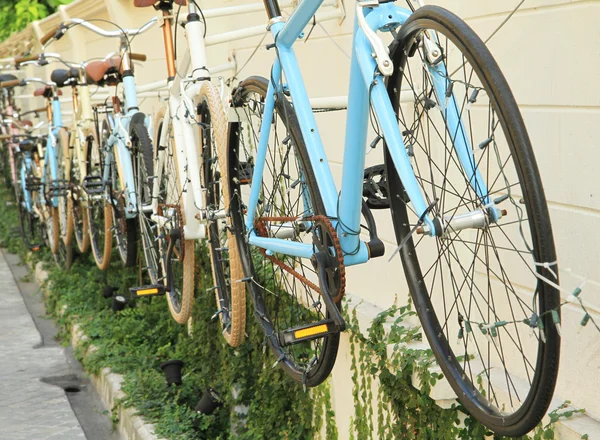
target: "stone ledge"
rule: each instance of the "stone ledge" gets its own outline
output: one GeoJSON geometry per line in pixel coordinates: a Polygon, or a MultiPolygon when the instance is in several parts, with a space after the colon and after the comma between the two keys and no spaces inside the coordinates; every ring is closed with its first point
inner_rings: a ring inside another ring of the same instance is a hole
{"type": "MultiPolygon", "coordinates": [[[[130,440],[163,440],[154,433],[154,425],[147,423],[139,416],[134,408],[126,408],[119,406],[116,410],[116,415],[118,419],[117,429],[121,437],[130,440]]],[[[125,397],[125,393],[121,390],[121,384],[123,380],[123,376],[112,372],[109,368],[105,368],[98,374],[88,374],[93,385],[104,404],[107,409],[112,412],[115,406],[115,400],[125,397]]],[[[44,298],[47,298],[48,290],[44,284],[48,277],[48,273],[43,268],[43,262],[38,262],[35,267],[35,280],[41,288],[44,298]]],[[[71,339],[71,344],[74,349],[89,338],[83,332],[78,324],[74,324],[70,329],[71,339]]],[[[97,348],[92,345],[87,350],[84,356],[95,350],[97,348]]]]}

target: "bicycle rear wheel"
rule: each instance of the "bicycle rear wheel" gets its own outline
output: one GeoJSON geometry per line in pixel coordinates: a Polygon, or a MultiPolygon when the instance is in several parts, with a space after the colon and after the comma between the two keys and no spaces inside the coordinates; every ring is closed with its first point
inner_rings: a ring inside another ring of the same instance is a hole
{"type": "MultiPolygon", "coordinates": [[[[135,188],[127,188],[124,186],[126,181],[124,176],[119,175],[121,168],[117,162],[116,151],[117,146],[114,144],[110,163],[109,178],[110,192],[111,198],[110,202],[114,235],[119,256],[122,262],[125,267],[131,267],[135,265],[137,261],[137,224],[138,220],[135,218],[127,218],[126,214],[127,202],[126,191],[135,191],[135,188]]],[[[101,139],[105,145],[107,140],[111,133],[111,129],[108,121],[106,118],[102,124],[101,139]]],[[[131,158],[122,158],[122,160],[131,160],[131,158]]]]}
{"type": "Polygon", "coordinates": [[[184,220],[182,206],[182,195],[185,188],[181,188],[177,163],[177,155],[170,121],[164,119],[164,112],[159,112],[156,117],[157,136],[155,137],[159,150],[164,152],[162,159],[158,161],[157,177],[159,186],[158,205],[158,215],[162,220],[158,230],[158,252],[165,285],[167,289],[167,298],[171,314],[178,323],[185,324],[191,315],[194,298],[194,290],[195,244],[194,240],[186,240],[184,233],[184,220]],[[162,130],[166,130],[167,145],[160,145],[162,130]]]}
{"type": "Polygon", "coordinates": [[[219,316],[223,329],[222,333],[229,344],[234,347],[238,346],[243,342],[246,319],[246,290],[244,284],[238,281],[244,277],[235,236],[231,231],[231,218],[229,214],[229,187],[225,183],[227,179],[227,122],[218,91],[210,82],[204,82],[200,92],[200,103],[198,107],[203,164],[203,183],[206,190],[205,206],[207,210],[209,243],[214,286],[219,316]]]}
{"type": "MultiPolygon", "coordinates": [[[[319,384],[326,379],[334,365],[339,345],[339,332],[329,332],[312,337],[290,341],[283,334],[328,319],[325,304],[321,300],[317,274],[308,260],[281,254],[268,254],[261,248],[249,245],[245,226],[246,208],[249,204],[249,184],[252,176],[268,84],[265,78],[251,77],[242,82],[234,95],[234,108],[241,122],[231,123],[229,133],[229,152],[227,173],[230,198],[230,214],[246,277],[251,279],[246,283],[252,295],[256,317],[279,364],[292,379],[311,387],[319,384]]],[[[318,226],[314,217],[323,215],[325,211],[293,107],[284,95],[277,96],[263,178],[256,212],[255,232],[262,236],[286,238],[296,242],[313,242],[313,232],[318,229],[323,232],[323,225],[318,226]]]]}
{"type": "Polygon", "coordinates": [[[152,192],[154,177],[154,155],[152,143],[149,137],[146,127],[139,125],[135,125],[132,130],[132,145],[135,156],[136,178],[136,192],[138,199],[138,224],[141,237],[142,251],[144,256],[146,271],[150,279],[151,284],[158,284],[161,276],[161,271],[158,250],[158,225],[151,219],[152,192]]]}
{"type": "Polygon", "coordinates": [[[95,261],[99,269],[106,270],[110,263],[112,248],[112,209],[108,200],[110,200],[109,188],[105,187],[103,174],[105,162],[104,144],[100,145],[103,138],[100,132],[97,136],[100,142],[90,145],[87,154],[87,170],[86,175],[89,182],[94,182],[95,184],[89,187],[87,195],[87,206],[88,210],[87,215],[90,244],[95,261]]]}
{"type": "MultiPolygon", "coordinates": [[[[556,257],[546,201],[529,138],[510,88],[485,45],[461,19],[441,8],[428,5],[415,12],[399,30],[393,57],[395,72],[388,82],[388,89],[418,183],[427,203],[433,207],[430,215],[439,221],[435,237],[428,236],[422,228],[401,248],[400,254],[412,297],[429,343],[445,375],[461,402],[472,415],[497,434],[519,437],[534,428],[545,414],[553,393],[558,370],[560,338],[550,312],[559,306],[559,291],[537,277],[542,276],[558,284],[556,257]],[[469,146],[470,163],[480,173],[487,188],[487,194],[477,194],[474,174],[467,172],[457,153],[461,144],[469,146]],[[462,128],[451,121],[453,111],[462,121],[462,128]],[[490,201],[498,206],[497,219],[489,208],[490,201]],[[469,216],[476,220],[468,227],[460,224],[469,216]],[[542,268],[542,263],[550,263],[551,270],[542,268]]],[[[402,242],[417,224],[419,216],[413,210],[387,150],[386,160],[392,217],[398,243],[402,242]]]]}

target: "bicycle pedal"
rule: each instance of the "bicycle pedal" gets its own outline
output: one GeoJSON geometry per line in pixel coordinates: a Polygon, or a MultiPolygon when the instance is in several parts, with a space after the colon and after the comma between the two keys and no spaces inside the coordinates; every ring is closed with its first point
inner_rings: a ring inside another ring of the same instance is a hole
{"type": "Polygon", "coordinates": [[[317,322],[289,329],[279,332],[279,338],[280,344],[284,346],[291,345],[306,341],[323,337],[330,334],[334,334],[339,332],[336,328],[335,324],[333,320],[322,320],[317,322]]]}
{"type": "Polygon", "coordinates": [[[37,177],[31,176],[30,176],[25,179],[25,189],[30,192],[39,190],[41,186],[41,179],[37,177]]]}
{"type": "Polygon", "coordinates": [[[103,180],[101,176],[86,176],[83,182],[82,187],[85,193],[89,195],[100,194],[103,192],[104,187],[103,180]]]}
{"type": "Polygon", "coordinates": [[[63,197],[67,195],[70,188],[70,184],[69,181],[62,179],[58,179],[56,180],[50,181],[48,187],[47,196],[54,197],[63,197]]]}
{"type": "Polygon", "coordinates": [[[139,297],[158,296],[166,294],[166,289],[164,285],[154,285],[135,287],[130,288],[129,290],[132,296],[139,297]]]}
{"type": "Polygon", "coordinates": [[[249,162],[239,162],[238,167],[238,177],[240,185],[247,185],[251,183],[254,170],[254,164],[252,160],[247,161],[249,162]]]}
{"type": "Polygon", "coordinates": [[[363,196],[366,200],[367,206],[371,209],[386,209],[390,207],[388,196],[387,177],[384,164],[377,165],[368,168],[364,170],[363,191],[363,196]]]}

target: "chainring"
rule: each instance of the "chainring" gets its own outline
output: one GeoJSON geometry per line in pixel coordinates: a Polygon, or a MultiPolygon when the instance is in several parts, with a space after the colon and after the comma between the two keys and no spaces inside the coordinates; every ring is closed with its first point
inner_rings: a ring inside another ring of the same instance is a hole
{"type": "MultiPolygon", "coordinates": [[[[326,270],[327,276],[326,282],[332,298],[336,304],[341,301],[345,293],[346,277],[343,253],[341,246],[334,227],[326,216],[322,215],[308,217],[303,220],[313,222],[313,243],[318,251],[325,251],[328,256],[328,262],[326,270]],[[332,255],[331,248],[335,250],[335,255],[332,255]]],[[[262,255],[286,272],[298,279],[313,290],[321,295],[321,291],[320,287],[279,259],[272,255],[268,255],[263,247],[259,249],[262,255]]],[[[269,237],[266,222],[284,222],[295,221],[299,219],[298,217],[260,217],[255,220],[254,228],[258,236],[269,237]]]]}

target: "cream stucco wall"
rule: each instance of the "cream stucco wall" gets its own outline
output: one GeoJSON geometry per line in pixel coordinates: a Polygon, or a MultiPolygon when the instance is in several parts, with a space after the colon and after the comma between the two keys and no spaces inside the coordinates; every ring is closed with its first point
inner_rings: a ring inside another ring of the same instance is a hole
{"type": "MultiPolygon", "coordinates": [[[[600,223],[600,142],[596,130],[600,122],[600,1],[580,0],[528,0],[512,18],[488,44],[511,85],[529,130],[548,199],[564,286],[573,288],[581,282],[563,270],[569,268],[586,279],[600,280],[600,234],[596,229],[600,223]]],[[[557,399],[570,399],[575,407],[586,407],[592,432],[599,436],[600,405],[598,379],[600,372],[600,337],[592,328],[581,329],[579,325],[583,315],[579,308],[568,306],[563,309],[563,350],[559,380],[556,392],[557,399]]],[[[346,96],[347,90],[354,0],[344,0],[347,17],[320,22],[314,29],[309,40],[295,45],[310,97],[346,96]]],[[[406,303],[407,287],[398,262],[388,264],[387,259],[377,259],[368,264],[348,269],[348,291],[355,304],[362,300],[359,315],[366,328],[369,318],[396,302],[406,303]]],[[[152,8],[134,9],[130,0],[79,0],[33,27],[41,35],[67,17],[98,18],[115,21],[124,27],[139,27],[155,14],[152,8]]],[[[268,76],[273,54],[264,48],[272,40],[269,34],[259,47],[262,35],[210,46],[208,50],[209,67],[236,60],[238,68],[245,66],[237,75],[238,80],[250,75],[268,76]]],[[[518,0],[439,0],[433,3],[446,7],[464,18],[485,39],[517,4],[518,0]]],[[[348,337],[344,334],[332,381],[334,408],[341,438],[348,438],[352,405],[348,337]]],[[[167,78],[162,38],[158,27],[132,41],[133,51],[149,55],[146,64],[136,63],[136,81],[140,85],[167,78]]],[[[100,57],[116,49],[116,41],[109,41],[82,29],[75,29],[49,49],[73,60],[100,57]]],[[[334,176],[338,184],[341,177],[345,111],[318,114],[317,119],[334,176]]],[[[259,12],[208,19],[208,36],[234,30],[265,25],[265,13],[259,12]]],[[[590,282],[585,287],[582,296],[596,319],[600,319],[600,284],[590,282]]],[[[394,239],[388,212],[375,212],[381,237],[386,243],[388,253],[394,249],[394,239]]],[[[215,8],[254,3],[258,0],[201,0],[200,5],[207,10],[215,8]]],[[[156,96],[143,100],[142,109],[147,112],[155,112],[159,105],[156,96]]],[[[380,149],[368,154],[368,165],[382,162],[380,149]]],[[[343,6],[331,0],[321,13],[333,13],[343,6]]],[[[178,28],[178,51],[184,50],[183,31],[178,28]]],[[[43,76],[39,69],[27,68],[26,75],[43,76]]],[[[218,74],[230,80],[235,72],[231,70],[218,74]]],[[[56,65],[45,68],[47,74],[56,65]]]]}

